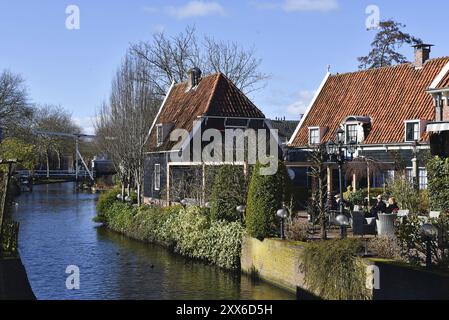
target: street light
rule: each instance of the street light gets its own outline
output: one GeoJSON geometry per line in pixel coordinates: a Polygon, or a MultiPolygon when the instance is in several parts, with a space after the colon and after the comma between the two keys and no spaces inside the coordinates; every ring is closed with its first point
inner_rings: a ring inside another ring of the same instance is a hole
{"type": "Polygon", "coordinates": [[[246,206],[245,205],[241,205],[236,208],[237,212],[241,213],[240,214],[240,218],[242,223],[243,223],[246,209],[246,206]]]}
{"type": "Polygon", "coordinates": [[[189,202],[185,199],[182,199],[184,200],[180,200],[182,201],[180,202],[183,207],[186,208],[186,207],[188,203],[189,202]]]}
{"type": "Polygon", "coordinates": [[[438,235],[438,230],[434,225],[427,223],[422,225],[420,229],[420,233],[426,243],[426,266],[427,268],[431,268],[432,264],[432,258],[431,245],[432,241],[436,239],[438,235]]]}
{"type": "Polygon", "coordinates": [[[357,148],[357,142],[352,139],[349,143],[345,145],[345,131],[341,128],[339,128],[336,133],[336,144],[331,140],[327,142],[326,146],[326,150],[328,154],[331,161],[335,161],[338,165],[339,173],[339,194],[340,198],[339,209],[340,215],[344,215],[343,190],[343,165],[348,161],[352,160],[357,148]],[[350,155],[350,159],[346,159],[345,150],[350,155]]]}
{"type": "Polygon", "coordinates": [[[341,239],[342,239],[346,238],[347,234],[347,228],[349,225],[349,220],[346,215],[341,214],[336,217],[336,221],[337,223],[340,227],[340,235],[341,239]]]}
{"type": "Polygon", "coordinates": [[[287,209],[283,208],[281,209],[279,209],[276,214],[281,220],[281,239],[284,240],[286,239],[284,229],[284,220],[288,217],[288,213],[287,209]]]}

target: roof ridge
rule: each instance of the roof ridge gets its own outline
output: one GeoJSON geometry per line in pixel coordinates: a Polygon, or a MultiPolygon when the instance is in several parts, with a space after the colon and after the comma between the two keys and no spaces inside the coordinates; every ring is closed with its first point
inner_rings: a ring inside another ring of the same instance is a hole
{"type": "MultiPolygon", "coordinates": [[[[363,73],[375,72],[376,71],[389,69],[393,69],[402,67],[413,66],[413,62],[405,62],[407,63],[403,63],[390,66],[384,66],[380,67],[354,71],[347,72],[334,74],[331,74],[331,77],[345,76],[354,74],[363,73]]],[[[433,62],[439,60],[449,60],[449,56],[445,56],[443,57],[433,58],[426,61],[424,65],[424,66],[430,62],[433,62]]]]}
{"type": "Polygon", "coordinates": [[[216,78],[214,85],[212,89],[212,93],[211,94],[206,105],[205,110],[203,110],[203,114],[206,114],[209,109],[212,102],[213,98],[216,94],[219,81],[223,74],[220,72],[218,73],[212,74],[217,77],[216,78]]]}
{"type": "MultiPolygon", "coordinates": [[[[219,74],[221,74],[221,72],[213,72],[215,73],[211,73],[204,75],[201,76],[201,79],[203,79],[215,76],[219,74]]],[[[176,83],[175,81],[175,87],[182,85],[186,85],[188,82],[188,80],[180,82],[176,83]]]]}
{"type": "Polygon", "coordinates": [[[239,88],[235,85],[235,83],[224,74],[220,72],[220,75],[224,77],[224,78],[230,86],[235,88],[241,95],[251,103],[253,107],[261,113],[265,118],[265,115],[247,95],[239,88]]]}

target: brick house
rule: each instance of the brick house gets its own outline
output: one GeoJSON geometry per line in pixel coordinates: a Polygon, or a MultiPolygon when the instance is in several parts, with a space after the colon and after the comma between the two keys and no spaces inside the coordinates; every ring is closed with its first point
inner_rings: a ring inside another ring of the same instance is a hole
{"type": "MultiPolygon", "coordinates": [[[[263,129],[267,130],[271,129],[271,123],[259,109],[224,75],[219,73],[202,76],[199,69],[195,68],[190,70],[187,82],[172,85],[168,92],[156,118],[150,130],[145,163],[144,190],[144,196],[145,202],[160,202],[165,204],[178,201],[186,196],[187,191],[191,190],[197,181],[192,181],[199,178],[202,188],[201,192],[203,201],[207,198],[206,193],[210,192],[213,175],[206,174],[207,169],[211,171],[221,165],[230,164],[242,166],[244,172],[246,168],[244,163],[222,161],[213,163],[205,163],[191,155],[188,160],[174,161],[172,155],[180,155],[193,149],[194,137],[210,128],[218,129],[223,132],[227,129],[263,129]],[[176,129],[185,129],[190,135],[174,142],[170,138],[170,134],[176,129]],[[179,184],[184,180],[184,185],[179,184]],[[175,185],[179,190],[175,191],[175,185]]],[[[201,145],[202,150],[205,146],[204,141],[201,145]]]]}
{"type": "MultiPolygon", "coordinates": [[[[449,109],[448,105],[449,81],[449,57],[429,59],[431,45],[420,45],[415,47],[415,62],[394,66],[341,74],[327,74],[290,141],[287,159],[289,168],[304,176],[310,166],[307,160],[307,154],[311,146],[326,143],[330,140],[335,141],[336,132],[340,127],[345,133],[345,142],[355,141],[357,145],[354,156],[360,158],[368,158],[383,164],[384,170],[363,179],[356,176],[346,177],[344,183],[356,187],[365,187],[370,182],[371,187],[383,187],[388,179],[394,176],[395,162],[399,156],[405,165],[407,176],[418,181],[420,188],[427,188],[427,173],[419,155],[430,150],[430,141],[433,141],[435,151],[441,151],[441,142],[444,136],[436,132],[446,132],[449,128],[449,109]]],[[[338,191],[338,172],[333,164],[328,166],[328,192],[338,191]]],[[[300,183],[308,187],[311,182],[304,178],[300,183]]],[[[446,141],[446,153],[449,148],[446,141]]]]}

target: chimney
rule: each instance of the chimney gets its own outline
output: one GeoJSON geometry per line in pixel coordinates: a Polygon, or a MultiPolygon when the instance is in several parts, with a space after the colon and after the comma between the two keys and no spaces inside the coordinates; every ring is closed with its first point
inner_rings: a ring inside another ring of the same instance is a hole
{"type": "Polygon", "coordinates": [[[431,47],[434,45],[426,44],[418,44],[413,46],[415,49],[415,68],[422,68],[424,64],[430,57],[431,47]]]}
{"type": "Polygon", "coordinates": [[[200,69],[196,67],[194,67],[188,71],[188,84],[187,91],[191,90],[191,89],[196,87],[199,83],[201,79],[201,75],[202,73],[200,69]]]}

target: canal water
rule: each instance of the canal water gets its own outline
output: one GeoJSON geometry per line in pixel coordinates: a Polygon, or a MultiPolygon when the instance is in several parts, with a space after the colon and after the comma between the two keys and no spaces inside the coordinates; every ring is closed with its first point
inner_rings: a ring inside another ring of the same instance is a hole
{"type": "Polygon", "coordinates": [[[92,221],[95,214],[95,205],[98,194],[76,192],[74,183],[35,186],[33,193],[25,193],[18,198],[14,213],[14,219],[20,222],[19,249],[33,290],[38,299],[83,299],[136,299],[140,300],[171,299],[295,299],[294,295],[262,282],[255,283],[246,276],[221,270],[219,268],[188,260],[156,245],[150,245],[129,239],[102,227],[92,221]],[[66,290],[66,268],[73,265],[80,268],[80,290],[66,290]]]}

